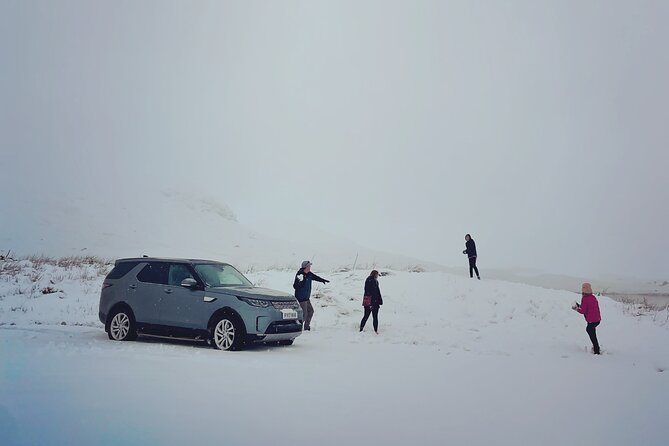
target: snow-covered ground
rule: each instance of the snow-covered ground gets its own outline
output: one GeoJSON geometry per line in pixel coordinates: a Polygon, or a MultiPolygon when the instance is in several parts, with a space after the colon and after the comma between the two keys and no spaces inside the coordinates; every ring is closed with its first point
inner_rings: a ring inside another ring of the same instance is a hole
{"type": "MultiPolygon", "coordinates": [[[[380,335],[373,334],[370,320],[364,334],[356,330],[362,315],[361,294],[367,271],[342,272],[315,271],[332,282],[314,287],[313,300],[316,311],[312,331],[301,335],[292,347],[256,347],[240,352],[217,352],[204,344],[150,340],[122,343],[109,341],[97,317],[98,292],[108,265],[90,260],[89,264],[40,265],[27,261],[3,263],[0,279],[0,445],[134,445],[219,444],[242,445],[436,444],[665,445],[669,436],[666,414],[669,401],[669,313],[652,312],[599,297],[603,320],[598,332],[605,355],[591,356],[583,317],[569,309],[578,294],[498,281],[476,281],[442,272],[383,271],[380,283],[385,303],[380,312],[380,335]],[[41,290],[50,286],[58,292],[41,295],[41,290]]],[[[249,275],[256,284],[291,292],[293,273],[289,271],[260,271],[249,275]]]]}

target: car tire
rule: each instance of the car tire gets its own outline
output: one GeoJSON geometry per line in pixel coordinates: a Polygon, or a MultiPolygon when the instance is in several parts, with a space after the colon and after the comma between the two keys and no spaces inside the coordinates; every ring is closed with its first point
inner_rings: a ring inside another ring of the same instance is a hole
{"type": "Polygon", "coordinates": [[[282,346],[289,346],[293,344],[294,340],[290,339],[292,340],[285,340],[277,341],[277,345],[282,346]]]}
{"type": "Polygon", "coordinates": [[[242,349],[244,345],[245,331],[242,322],[236,317],[226,314],[217,318],[212,325],[211,334],[211,343],[214,348],[220,350],[236,351],[242,349]]]}
{"type": "Polygon", "coordinates": [[[137,339],[137,330],[134,316],[130,310],[126,308],[119,308],[110,315],[108,329],[107,331],[109,339],[117,341],[129,341],[137,339]]]}

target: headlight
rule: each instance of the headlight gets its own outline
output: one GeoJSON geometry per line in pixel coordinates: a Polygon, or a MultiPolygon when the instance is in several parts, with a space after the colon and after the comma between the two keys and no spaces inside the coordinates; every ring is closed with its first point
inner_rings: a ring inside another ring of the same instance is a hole
{"type": "Polygon", "coordinates": [[[252,306],[264,308],[268,308],[271,304],[271,302],[266,300],[256,299],[244,297],[239,297],[238,295],[238,299],[252,306]]]}

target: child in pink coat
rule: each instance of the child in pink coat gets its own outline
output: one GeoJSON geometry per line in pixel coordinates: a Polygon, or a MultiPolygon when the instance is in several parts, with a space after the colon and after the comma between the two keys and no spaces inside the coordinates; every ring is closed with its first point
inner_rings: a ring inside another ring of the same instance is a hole
{"type": "Polygon", "coordinates": [[[584,315],[587,323],[586,331],[590,338],[593,345],[593,353],[599,355],[600,353],[600,348],[596,334],[596,327],[601,323],[601,317],[598,302],[592,291],[591,283],[582,283],[582,299],[580,304],[576,303],[572,308],[576,311],[584,315]]]}

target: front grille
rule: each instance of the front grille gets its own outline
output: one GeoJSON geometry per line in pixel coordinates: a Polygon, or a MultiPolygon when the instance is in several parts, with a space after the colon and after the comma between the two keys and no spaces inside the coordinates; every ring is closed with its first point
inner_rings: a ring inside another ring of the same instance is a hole
{"type": "Polygon", "coordinates": [[[299,304],[295,301],[272,301],[273,307],[279,310],[285,309],[298,310],[299,308],[299,304]]]}
{"type": "Polygon", "coordinates": [[[293,333],[302,331],[302,324],[296,321],[276,321],[269,325],[265,332],[266,335],[273,334],[293,333]]]}

